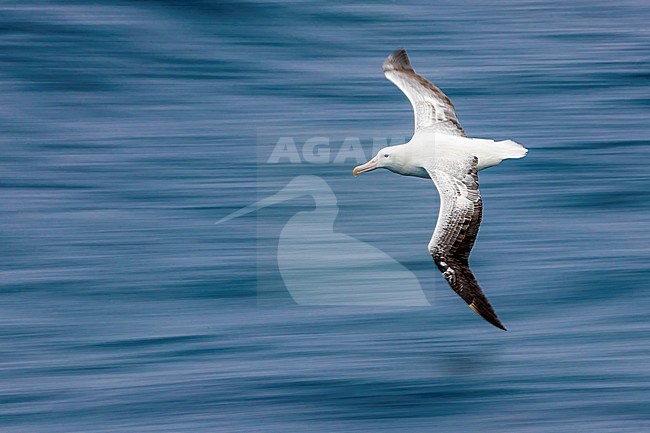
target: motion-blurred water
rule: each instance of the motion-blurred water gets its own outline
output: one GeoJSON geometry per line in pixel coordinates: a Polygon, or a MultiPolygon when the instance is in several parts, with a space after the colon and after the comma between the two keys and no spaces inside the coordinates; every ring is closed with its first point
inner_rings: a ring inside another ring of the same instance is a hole
{"type": "Polygon", "coordinates": [[[0,19],[0,250],[0,429],[4,432],[236,431],[240,432],[337,431],[650,432],[649,210],[650,7],[644,1],[537,1],[378,3],[372,6],[351,2],[116,1],[2,1],[0,19]],[[265,164],[278,137],[330,137],[332,158],[346,137],[409,137],[413,120],[408,100],[381,75],[381,62],[393,49],[407,47],[415,68],[440,86],[454,101],[462,124],[470,136],[518,140],[530,149],[529,156],[480,173],[486,214],[472,259],[474,271],[509,331],[505,333],[480,320],[445,284],[425,250],[437,213],[437,194],[429,182],[377,172],[355,179],[350,175],[353,164],[265,164]],[[337,195],[339,211],[335,229],[384,250],[418,276],[431,307],[307,307],[295,305],[285,291],[274,256],[279,231],[293,213],[314,208],[304,197],[215,227],[214,222],[236,209],[281,189],[296,172],[325,178],[337,195]]]}

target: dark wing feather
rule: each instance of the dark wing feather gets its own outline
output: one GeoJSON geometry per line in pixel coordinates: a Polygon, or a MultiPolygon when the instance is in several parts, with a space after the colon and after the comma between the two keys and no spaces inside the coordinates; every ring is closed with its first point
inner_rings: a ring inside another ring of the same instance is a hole
{"type": "Polygon", "coordinates": [[[496,313],[481,289],[469,266],[469,256],[479,230],[482,216],[482,203],[478,182],[477,157],[471,157],[462,162],[438,159],[427,170],[435,184],[441,199],[439,217],[429,246],[429,250],[437,266],[453,290],[478,314],[496,327],[505,330],[496,313]]]}
{"type": "Polygon", "coordinates": [[[389,56],[382,66],[385,76],[392,82],[407,96],[413,107],[415,119],[415,131],[426,130],[436,131],[452,135],[466,136],[458,120],[453,103],[438,87],[414,71],[405,49],[400,49],[389,56]]]}

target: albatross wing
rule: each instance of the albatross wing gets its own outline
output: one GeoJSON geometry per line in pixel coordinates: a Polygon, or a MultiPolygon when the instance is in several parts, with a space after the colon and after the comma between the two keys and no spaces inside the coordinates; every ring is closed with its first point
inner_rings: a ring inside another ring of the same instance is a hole
{"type": "Polygon", "coordinates": [[[482,217],[482,200],[480,194],[478,180],[478,158],[473,156],[463,160],[437,159],[425,167],[436,186],[441,200],[438,220],[429,246],[429,250],[437,266],[450,286],[471,308],[488,322],[501,329],[506,330],[481,289],[469,266],[469,256],[477,235],[482,217]]]}
{"type": "Polygon", "coordinates": [[[436,86],[414,71],[410,63],[407,53],[403,48],[392,53],[383,64],[383,70],[386,77],[392,82],[407,96],[413,107],[415,119],[415,132],[425,129],[437,131],[447,134],[466,136],[457,118],[454,106],[449,98],[436,86]]]}

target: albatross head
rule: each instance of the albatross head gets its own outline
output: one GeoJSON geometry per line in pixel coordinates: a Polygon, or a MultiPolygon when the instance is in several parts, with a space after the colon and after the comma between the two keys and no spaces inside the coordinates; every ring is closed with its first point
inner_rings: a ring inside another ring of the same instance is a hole
{"type": "Polygon", "coordinates": [[[382,149],[378,152],[376,156],[366,163],[358,166],[353,169],[353,175],[357,176],[362,173],[371,171],[380,168],[384,168],[396,173],[400,173],[402,168],[402,156],[401,154],[403,149],[399,146],[390,146],[382,149]]]}

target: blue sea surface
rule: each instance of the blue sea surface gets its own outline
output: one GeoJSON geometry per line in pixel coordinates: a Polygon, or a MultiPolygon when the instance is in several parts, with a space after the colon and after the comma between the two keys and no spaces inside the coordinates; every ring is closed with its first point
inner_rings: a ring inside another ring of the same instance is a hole
{"type": "Polygon", "coordinates": [[[15,432],[647,432],[650,425],[650,3],[641,0],[543,1],[338,2],[212,1],[36,1],[0,2],[0,432],[15,432]],[[406,47],[416,70],[441,87],[453,101],[468,136],[515,140],[530,149],[527,157],[480,172],[485,217],[471,258],[474,272],[508,330],[503,332],[482,321],[445,283],[426,250],[437,216],[438,196],[431,182],[380,171],[352,178],[356,139],[369,159],[374,138],[410,138],[414,124],[409,100],[382,75],[381,62],[396,48],[406,47]],[[382,250],[416,275],[430,306],[313,306],[293,301],[276,260],[280,232],[294,214],[315,209],[310,197],[299,197],[215,226],[227,214],[280,191],[298,174],[323,178],[337,197],[335,230],[382,250]],[[282,136],[294,141],[301,162],[271,161],[271,154],[282,136]],[[304,142],[325,136],[330,156],[316,163],[305,162],[304,142]]]}

